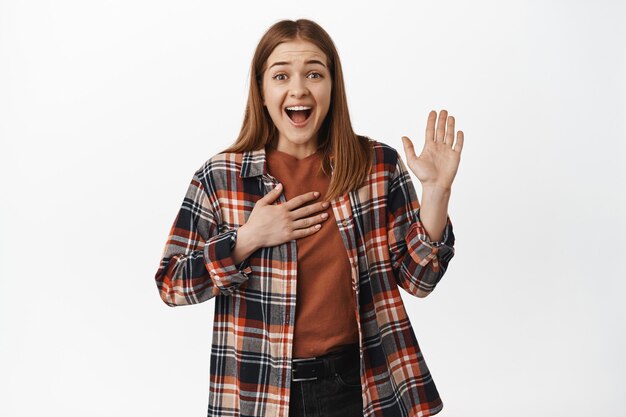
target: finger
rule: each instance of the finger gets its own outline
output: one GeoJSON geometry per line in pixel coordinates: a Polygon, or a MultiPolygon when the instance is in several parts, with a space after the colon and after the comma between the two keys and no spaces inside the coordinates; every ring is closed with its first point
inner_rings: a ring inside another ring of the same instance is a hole
{"type": "Polygon", "coordinates": [[[294,239],[299,239],[310,235],[320,230],[321,226],[321,224],[316,224],[316,225],[309,227],[305,229],[300,229],[293,231],[291,235],[293,240],[294,239]]]}
{"type": "Polygon", "coordinates": [[[309,227],[323,222],[329,218],[328,213],[323,213],[318,215],[309,217],[294,221],[292,224],[293,229],[296,230],[301,229],[305,229],[309,227]]]}
{"type": "Polygon", "coordinates": [[[451,148],[453,144],[454,140],[454,138],[455,120],[453,116],[449,116],[448,119],[447,125],[447,129],[444,142],[447,146],[451,148]]]}
{"type": "Polygon", "coordinates": [[[321,202],[313,204],[308,205],[291,211],[291,215],[293,219],[298,219],[306,217],[318,212],[324,210],[328,208],[330,203],[326,201],[325,202],[321,202]]]}
{"type": "Polygon", "coordinates": [[[279,197],[283,190],[283,186],[280,182],[276,187],[269,192],[260,199],[258,200],[257,204],[261,203],[261,205],[266,204],[271,204],[279,197]]]}
{"type": "Polygon", "coordinates": [[[411,158],[416,157],[416,153],[412,142],[408,137],[404,136],[402,136],[402,141],[407,160],[411,158]]]}
{"type": "Polygon", "coordinates": [[[426,134],[426,141],[434,141],[435,139],[435,125],[437,113],[433,110],[430,111],[427,121],[426,134]]]}
{"type": "Polygon", "coordinates": [[[462,131],[458,131],[457,134],[457,139],[453,150],[454,150],[460,153],[462,150],[464,142],[464,134],[462,131]]]}
{"type": "Polygon", "coordinates": [[[439,114],[439,118],[438,118],[435,136],[435,141],[443,141],[445,132],[445,125],[447,117],[447,111],[445,110],[441,110],[439,114]]]}
{"type": "Polygon", "coordinates": [[[319,192],[315,191],[313,192],[309,192],[295,197],[290,200],[285,204],[285,208],[289,210],[293,210],[297,208],[310,201],[314,200],[319,197],[319,192]]]}

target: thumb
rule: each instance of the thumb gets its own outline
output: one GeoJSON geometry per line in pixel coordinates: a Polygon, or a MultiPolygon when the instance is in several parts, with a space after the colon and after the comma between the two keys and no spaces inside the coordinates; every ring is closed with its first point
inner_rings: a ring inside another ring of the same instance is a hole
{"type": "Polygon", "coordinates": [[[264,204],[270,204],[274,202],[280,195],[282,193],[283,189],[282,183],[279,183],[276,187],[260,199],[258,202],[264,204]]]}
{"type": "Polygon", "coordinates": [[[402,136],[402,141],[407,160],[413,156],[415,156],[415,150],[413,144],[409,138],[405,136],[402,136]]]}

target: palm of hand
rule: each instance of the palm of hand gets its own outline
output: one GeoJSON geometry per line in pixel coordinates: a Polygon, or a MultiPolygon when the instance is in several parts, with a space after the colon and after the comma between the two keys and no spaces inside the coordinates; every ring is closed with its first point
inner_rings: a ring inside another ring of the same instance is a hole
{"type": "Polygon", "coordinates": [[[462,131],[458,131],[456,144],[453,148],[454,136],[454,119],[451,115],[448,119],[447,110],[442,110],[435,130],[436,111],[431,111],[428,118],[425,143],[419,157],[415,152],[413,145],[408,137],[403,136],[403,143],[409,168],[423,185],[432,185],[444,188],[450,188],[457,172],[460,161],[460,156],[463,145],[464,136],[462,131]],[[447,121],[447,132],[446,129],[446,119],[447,121]]]}

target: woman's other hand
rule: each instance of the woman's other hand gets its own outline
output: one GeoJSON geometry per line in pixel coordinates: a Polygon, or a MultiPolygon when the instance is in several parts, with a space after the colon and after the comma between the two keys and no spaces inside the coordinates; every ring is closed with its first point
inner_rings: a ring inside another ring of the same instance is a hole
{"type": "Polygon", "coordinates": [[[283,192],[282,184],[278,184],[273,190],[257,201],[246,223],[239,228],[237,241],[243,237],[255,250],[259,248],[275,246],[291,240],[303,238],[317,232],[321,227],[321,223],[328,218],[328,213],[318,213],[327,209],[330,203],[325,201],[303,206],[319,197],[319,192],[310,192],[299,195],[284,203],[276,205],[272,204],[283,192]]]}
{"type": "Polygon", "coordinates": [[[413,144],[409,138],[403,135],[402,139],[408,166],[422,184],[422,186],[431,186],[443,189],[450,189],[458,168],[464,140],[463,131],[457,131],[456,141],[454,145],[455,133],[455,120],[453,116],[449,116],[446,110],[440,111],[436,129],[435,124],[437,117],[437,112],[433,110],[429,113],[427,122],[425,143],[420,155],[416,155],[413,144]]]}

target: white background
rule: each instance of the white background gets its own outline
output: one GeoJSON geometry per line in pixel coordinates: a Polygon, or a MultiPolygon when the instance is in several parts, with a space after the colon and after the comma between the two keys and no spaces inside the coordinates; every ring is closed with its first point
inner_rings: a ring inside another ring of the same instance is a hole
{"type": "Polygon", "coordinates": [[[168,308],[159,298],[154,277],[167,236],[193,173],[207,159],[234,141],[242,122],[251,56],[264,30],[280,19],[310,18],[321,24],[335,41],[342,60],[354,130],[402,150],[401,135],[408,135],[421,150],[428,111],[447,109],[465,134],[465,144],[449,210],[457,238],[456,255],[438,288],[424,300],[402,293],[423,352],[444,403],[443,416],[626,416],[621,395],[626,391],[624,280],[626,190],[624,130],[626,115],[626,7],[618,1],[499,1],[359,2],[59,1],[0,0],[0,210],[0,416],[206,416],[213,301],[190,307],[168,308]]]}

